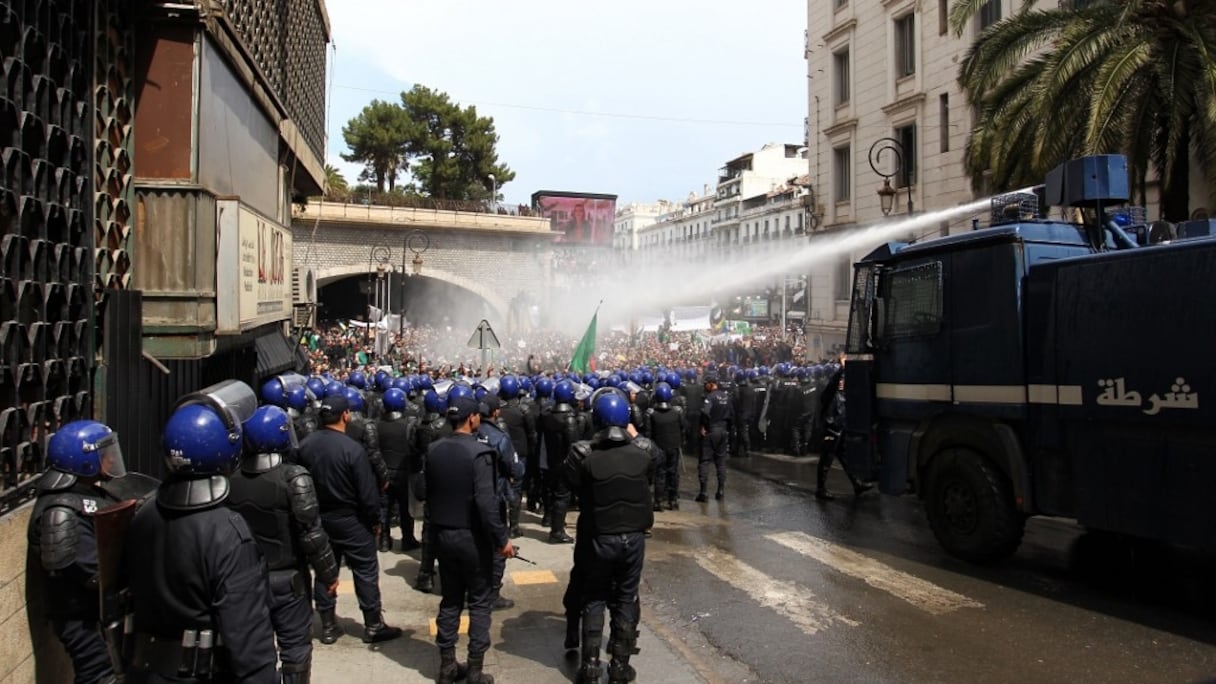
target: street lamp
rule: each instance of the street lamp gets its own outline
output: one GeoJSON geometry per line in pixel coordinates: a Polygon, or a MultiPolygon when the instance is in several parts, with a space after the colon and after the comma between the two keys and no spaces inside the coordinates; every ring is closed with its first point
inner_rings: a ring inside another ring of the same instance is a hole
{"type": "Polygon", "coordinates": [[[388,247],[381,245],[376,245],[370,248],[368,271],[368,295],[366,321],[368,326],[365,330],[365,345],[370,344],[373,292],[373,285],[372,281],[373,273],[377,273],[377,281],[375,285],[377,301],[379,296],[378,291],[379,281],[383,276],[384,269],[392,254],[388,247]]]}
{"type": "Polygon", "coordinates": [[[496,178],[494,174],[489,174],[488,177],[492,185],[491,204],[491,213],[496,212],[497,204],[496,178]]]}
{"type": "MultiPolygon", "coordinates": [[[[906,150],[898,140],[888,137],[877,139],[870,149],[868,159],[871,169],[878,175],[883,178],[883,186],[876,192],[879,196],[881,209],[884,215],[889,215],[893,208],[896,191],[890,184],[890,179],[898,175],[904,167],[906,150]],[[880,170],[884,154],[889,152],[893,158],[892,170],[888,173],[880,170]]],[[[907,188],[908,195],[907,206],[907,215],[913,215],[913,206],[911,182],[909,177],[907,188]]]]}
{"type": "Polygon", "coordinates": [[[429,249],[429,236],[421,230],[412,230],[404,239],[404,248],[402,252],[401,277],[401,285],[402,289],[400,303],[402,314],[399,320],[399,335],[404,334],[405,284],[405,276],[409,273],[415,276],[421,276],[423,265],[422,253],[429,249]],[[411,271],[406,270],[405,256],[407,251],[412,252],[414,256],[410,263],[411,271]]]}

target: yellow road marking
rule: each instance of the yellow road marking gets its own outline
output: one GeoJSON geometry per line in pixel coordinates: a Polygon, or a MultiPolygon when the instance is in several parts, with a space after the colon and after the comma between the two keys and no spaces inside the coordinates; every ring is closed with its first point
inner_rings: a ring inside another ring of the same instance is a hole
{"type": "Polygon", "coordinates": [[[511,578],[514,584],[519,585],[528,585],[558,583],[558,579],[551,570],[539,570],[535,571],[518,571],[510,573],[511,578]]]}
{"type": "MultiPolygon", "coordinates": [[[[461,615],[458,630],[458,634],[465,634],[467,635],[469,627],[469,619],[467,615],[461,615]]],[[[432,637],[437,636],[437,623],[435,618],[431,618],[429,621],[429,632],[432,637]]]]}

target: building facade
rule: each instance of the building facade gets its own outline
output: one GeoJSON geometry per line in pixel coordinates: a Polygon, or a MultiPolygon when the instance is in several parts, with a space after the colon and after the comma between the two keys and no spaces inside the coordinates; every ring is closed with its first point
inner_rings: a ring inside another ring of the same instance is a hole
{"type": "Polygon", "coordinates": [[[670,212],[676,205],[666,200],[659,200],[653,203],[631,203],[616,210],[614,222],[613,247],[617,249],[624,249],[635,250],[639,248],[638,233],[647,227],[654,224],[658,218],[670,212]]]}

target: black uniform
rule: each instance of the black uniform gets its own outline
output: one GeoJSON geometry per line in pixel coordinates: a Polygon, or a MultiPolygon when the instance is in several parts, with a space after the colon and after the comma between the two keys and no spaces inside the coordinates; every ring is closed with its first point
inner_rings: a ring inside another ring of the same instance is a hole
{"type": "Polygon", "coordinates": [[[570,501],[570,492],[562,475],[562,463],[571,446],[581,438],[586,427],[586,419],[569,404],[560,403],[541,413],[539,425],[543,441],[544,456],[539,466],[545,471],[546,495],[545,515],[550,525],[549,542],[567,543],[573,540],[565,533],[565,520],[570,501]]]}
{"type": "MultiPolygon", "coordinates": [[[[479,441],[494,450],[496,480],[495,491],[499,501],[499,509],[502,515],[503,524],[507,526],[510,534],[510,522],[508,513],[512,496],[512,482],[521,480],[524,470],[523,462],[519,458],[508,435],[503,427],[483,416],[477,435],[479,441]]],[[[506,558],[496,553],[493,557],[493,577],[492,586],[494,602],[499,602],[503,576],[505,572],[506,558]]],[[[510,607],[504,604],[500,607],[510,607]]]]}
{"type": "Polygon", "coordinates": [[[101,488],[80,480],[75,475],[52,469],[42,475],[37,484],[38,497],[31,515],[28,530],[28,568],[39,574],[37,586],[42,587],[48,615],[54,631],[72,660],[75,683],[82,684],[113,681],[114,672],[102,634],[99,616],[98,573],[98,553],[92,515],[98,511],[117,502],[101,488]]]}
{"type": "Polygon", "coordinates": [[[820,430],[824,436],[817,468],[817,486],[816,495],[820,498],[832,498],[826,488],[827,477],[833,461],[840,457],[846,474],[853,485],[855,495],[861,495],[871,487],[859,480],[849,470],[842,458],[845,446],[844,433],[845,427],[846,395],[841,386],[844,376],[844,371],[842,367],[832,375],[821,396],[818,410],[820,430]]]}
{"type": "MultiPolygon", "coordinates": [[[[418,457],[418,469],[412,477],[412,485],[417,484],[419,490],[424,489],[425,465],[430,445],[442,438],[453,435],[452,427],[446,418],[436,413],[428,413],[416,432],[416,442],[414,452],[418,457]]],[[[416,497],[423,501],[423,521],[421,533],[421,551],[418,575],[414,587],[420,591],[428,592],[432,590],[433,577],[435,572],[436,550],[429,540],[430,508],[420,491],[415,491],[416,497]]]]}
{"type": "Polygon", "coordinates": [[[511,398],[502,403],[500,417],[511,440],[516,452],[525,461],[524,478],[513,485],[509,513],[509,521],[512,537],[520,537],[519,519],[523,493],[528,493],[530,507],[540,498],[539,459],[539,451],[536,420],[535,414],[531,405],[523,402],[518,398],[511,398]]]}
{"type": "Polygon", "coordinates": [[[347,435],[363,446],[375,477],[376,483],[380,491],[384,490],[389,481],[388,472],[381,452],[378,428],[376,422],[359,414],[353,414],[351,420],[348,424],[346,430],[347,435]]]}
{"type": "Polygon", "coordinates": [[[794,455],[799,456],[806,456],[808,448],[817,418],[820,393],[816,382],[810,379],[804,379],[800,384],[798,390],[795,416],[792,427],[792,436],[794,455]]]}
{"type": "Polygon", "coordinates": [[[646,433],[663,456],[655,475],[654,487],[656,508],[664,498],[668,503],[668,507],[673,510],[678,508],[678,493],[679,485],[681,446],[686,429],[684,411],[681,407],[673,406],[666,402],[658,402],[648,410],[646,433]]]}
{"type": "Polygon", "coordinates": [[[140,508],[128,528],[124,564],[134,602],[134,644],[129,682],[264,682],[268,684],[279,682],[274,632],[267,598],[270,594],[266,563],[249,527],[241,515],[223,505],[230,486],[227,478],[219,475],[190,479],[173,477],[159,487],[154,497],[140,508]],[[213,645],[209,655],[198,647],[193,659],[183,657],[183,637],[198,637],[201,645],[205,631],[213,645]],[[184,672],[179,669],[186,660],[196,663],[184,672]]]}
{"type": "Polygon", "coordinates": [[[388,485],[382,497],[382,513],[379,546],[380,551],[390,551],[392,542],[391,523],[393,509],[397,510],[401,527],[402,551],[411,550],[420,546],[414,531],[414,521],[410,509],[409,489],[411,476],[420,471],[420,458],[413,453],[416,446],[416,433],[423,414],[413,405],[408,403],[404,412],[385,412],[377,424],[382,457],[387,471],[388,485]]]}
{"type": "Polygon", "coordinates": [[[281,454],[248,454],[242,457],[240,470],[231,477],[231,491],[225,503],[244,517],[265,557],[269,572],[271,618],[277,640],[284,684],[307,682],[311,666],[312,603],[309,594],[311,566],[319,583],[327,586],[338,580],[338,565],[320,520],[320,510],[312,477],[302,466],[285,464],[281,454]]]}
{"type": "Polygon", "coordinates": [[[730,395],[718,388],[706,397],[700,414],[700,423],[705,432],[698,464],[698,474],[700,489],[698,500],[705,500],[708,481],[708,470],[711,462],[716,466],[717,490],[716,498],[721,499],[724,495],[724,488],[726,476],[726,461],[729,445],[729,429],[734,420],[734,408],[730,395]]]}
{"type": "Polygon", "coordinates": [[[496,491],[495,450],[471,434],[457,433],[433,443],[428,451],[425,468],[425,496],[430,512],[429,542],[436,548],[442,588],[442,598],[437,618],[437,645],[441,650],[455,648],[460,615],[467,603],[469,614],[469,660],[481,657],[490,646],[493,555],[508,542],[507,528],[502,520],[496,491]]]}
{"type": "Polygon", "coordinates": [[[579,442],[572,447],[564,467],[564,478],[581,499],[576,531],[580,542],[577,546],[572,582],[581,583],[582,611],[582,681],[599,681],[599,656],[602,638],[605,605],[612,615],[608,652],[613,657],[609,669],[610,681],[634,681],[629,659],[635,653],[640,615],[638,591],[644,558],[645,532],[654,522],[649,484],[660,453],[647,438],[631,439],[623,428],[611,427],[597,433],[590,442],[579,442]]]}
{"type": "MultiPolygon", "coordinates": [[[[373,612],[378,616],[381,610],[381,598],[378,583],[379,571],[376,544],[372,529],[380,519],[380,493],[363,447],[348,436],[328,428],[322,428],[300,443],[300,462],[313,476],[320,507],[322,524],[338,561],[345,559],[353,574],[357,601],[366,618],[373,612]]],[[[314,597],[317,609],[324,618],[335,610],[336,600],[318,578],[314,585],[314,597]]]]}
{"type": "Polygon", "coordinates": [[[288,412],[291,418],[294,431],[299,441],[319,428],[316,409],[311,405],[301,412],[291,408],[288,412]]]}
{"type": "MultiPolygon", "coordinates": [[[[681,385],[682,394],[689,410],[698,412],[703,405],[705,396],[704,388],[693,379],[681,385]]],[[[690,453],[699,454],[701,441],[699,430],[700,425],[698,420],[688,421],[685,447],[690,453]]]]}
{"type": "Polygon", "coordinates": [[[757,394],[755,385],[748,380],[737,384],[736,395],[736,416],[734,433],[736,437],[732,452],[735,456],[750,457],[752,430],[756,419],[757,405],[757,394]]]}

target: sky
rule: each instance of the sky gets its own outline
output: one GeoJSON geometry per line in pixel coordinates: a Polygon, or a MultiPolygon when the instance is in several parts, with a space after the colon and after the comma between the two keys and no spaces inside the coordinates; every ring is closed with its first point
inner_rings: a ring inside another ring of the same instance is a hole
{"type": "Polygon", "coordinates": [[[516,172],[516,179],[501,189],[505,204],[528,204],[532,193],[543,189],[618,194],[618,204],[684,199],[688,193],[716,183],[717,171],[727,160],[771,142],[800,144],[806,112],[806,67],[802,54],[807,5],[802,0],[754,0],[750,3],[679,0],[618,0],[608,3],[559,0],[327,0],[332,29],[328,158],[353,186],[362,166],[343,161],[342,127],[373,99],[399,102],[400,93],[418,83],[448,93],[454,101],[493,118],[499,135],[498,158],[516,172]]]}

